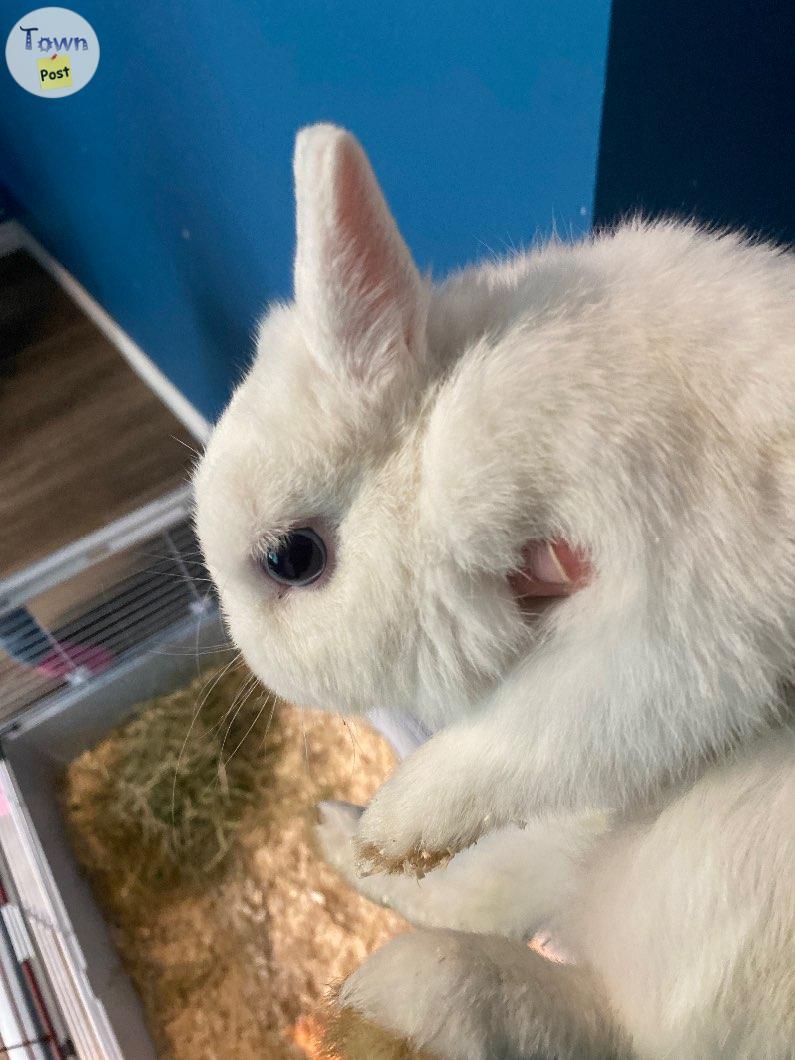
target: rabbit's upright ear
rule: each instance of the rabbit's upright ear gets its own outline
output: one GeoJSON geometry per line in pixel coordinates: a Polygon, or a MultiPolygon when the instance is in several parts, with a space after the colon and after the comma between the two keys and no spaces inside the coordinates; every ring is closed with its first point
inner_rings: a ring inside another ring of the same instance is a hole
{"type": "Polygon", "coordinates": [[[332,371],[342,372],[362,383],[393,372],[403,362],[420,360],[424,354],[427,293],[410,254],[399,233],[362,148],[350,133],[331,125],[320,124],[303,129],[296,139],[294,163],[297,213],[297,247],[295,263],[295,297],[306,338],[316,356],[332,371]]]}

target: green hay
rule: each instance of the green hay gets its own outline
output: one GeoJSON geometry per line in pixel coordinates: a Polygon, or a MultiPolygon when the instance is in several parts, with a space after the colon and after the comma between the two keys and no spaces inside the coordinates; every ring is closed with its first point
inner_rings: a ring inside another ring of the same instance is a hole
{"type": "Polygon", "coordinates": [[[77,836],[89,832],[81,853],[83,862],[100,873],[111,870],[115,878],[103,881],[118,893],[136,889],[155,896],[181,886],[203,883],[227,867],[237,844],[245,815],[269,785],[270,761],[279,744],[275,697],[264,692],[246,672],[208,673],[184,689],[144,705],[140,714],[71,766],[66,784],[67,815],[77,836]]]}

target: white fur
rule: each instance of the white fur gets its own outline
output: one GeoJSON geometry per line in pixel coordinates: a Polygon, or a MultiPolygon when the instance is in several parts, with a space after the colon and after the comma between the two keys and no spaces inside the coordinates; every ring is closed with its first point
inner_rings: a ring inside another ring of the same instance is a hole
{"type": "Polygon", "coordinates": [[[576,864],[606,827],[604,819],[561,818],[554,822],[535,820],[522,829],[512,825],[492,832],[444,865],[418,880],[406,875],[370,874],[360,878],[356,869],[355,836],[363,808],[332,800],[319,804],[316,836],[325,860],[365,897],[378,904],[394,909],[417,926],[449,928],[467,932],[488,933],[527,940],[540,933],[547,935],[574,903],[577,883],[576,864]]]}
{"type": "Polygon", "coordinates": [[[598,812],[615,816],[588,878],[611,880],[588,898],[593,946],[584,927],[576,936],[634,1050],[642,1056],[782,1056],[794,1024],[781,999],[793,982],[782,969],[781,941],[792,944],[792,903],[771,876],[793,870],[787,782],[764,785],[764,764],[774,761],[780,779],[794,763],[784,690],[792,678],[795,578],[795,272],[792,256],[766,246],[676,223],[632,223],[574,245],[554,244],[463,272],[432,288],[420,280],[359,145],[344,131],[319,125],[300,133],[296,153],[298,232],[295,304],[274,306],[261,325],[257,358],[215,431],[196,476],[197,526],[232,635],[263,682],[299,703],[346,711],[399,710],[440,732],[399,766],[360,820],[358,839],[392,864],[419,850],[459,850],[500,825],[598,812]],[[588,551],[596,574],[589,585],[528,621],[505,580],[528,540],[559,538],[588,551]],[[255,557],[291,527],[310,523],[327,536],[334,560],[328,576],[313,587],[281,593],[259,569],[255,557]],[[648,940],[655,922],[694,937],[661,960],[648,940]],[[697,869],[698,887],[687,889],[699,850],[718,837],[724,846],[697,869]],[[748,905],[768,911],[749,928],[740,914],[748,905]],[[691,851],[689,834],[703,818],[705,835],[691,851]],[[746,789],[754,794],[741,814],[735,804],[746,789]],[[767,836],[760,848],[746,842],[756,829],[767,836]],[[710,910],[725,899],[726,918],[717,921],[710,910]],[[618,955],[610,967],[596,958],[607,950],[618,955]]]}
{"type": "Polygon", "coordinates": [[[795,905],[791,896],[795,856],[795,741],[790,734],[766,738],[707,774],[692,787],[673,791],[654,810],[602,819],[552,819],[496,831],[421,880],[375,875],[356,881],[353,838],[360,809],[323,803],[318,834],[323,852],[334,867],[366,897],[394,909],[427,931],[398,939],[358,971],[343,991],[342,1002],[443,1057],[491,1060],[499,1043],[509,1043],[508,1057],[561,1056],[623,1055],[616,1043],[626,1038],[628,1055],[669,1060],[784,1060],[795,1055],[795,905]],[[541,929],[579,970],[571,1006],[554,1007],[571,984],[567,974],[548,962],[540,984],[537,957],[524,955],[522,943],[541,929]],[[522,1001],[514,1003],[510,977],[503,992],[495,992],[494,975],[514,968],[517,961],[527,971],[522,1001]],[[504,937],[497,966],[483,960],[482,941],[464,932],[504,937]],[[454,949],[456,981],[441,979],[437,955],[454,949]],[[580,1025],[584,989],[602,1037],[580,1025]],[[472,1032],[472,1012],[477,1013],[480,1032],[472,1032]]]}

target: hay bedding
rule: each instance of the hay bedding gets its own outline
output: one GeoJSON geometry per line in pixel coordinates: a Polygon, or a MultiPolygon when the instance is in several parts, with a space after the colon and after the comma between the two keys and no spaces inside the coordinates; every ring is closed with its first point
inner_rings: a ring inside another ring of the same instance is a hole
{"type": "Polygon", "coordinates": [[[395,914],[373,907],[339,880],[311,848],[310,833],[313,806],[328,796],[365,803],[395,765],[389,746],[365,724],[275,703],[238,672],[206,676],[183,691],[157,701],[70,766],[64,784],[64,807],[77,854],[92,884],[126,966],[142,998],[159,1056],[176,1060],[286,1060],[315,1055],[326,987],[356,968],[367,954],[406,926],[395,914]]]}

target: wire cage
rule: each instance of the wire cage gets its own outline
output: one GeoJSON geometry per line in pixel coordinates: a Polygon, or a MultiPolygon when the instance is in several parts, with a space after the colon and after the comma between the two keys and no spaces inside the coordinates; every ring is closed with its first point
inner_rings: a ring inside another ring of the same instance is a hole
{"type": "Polygon", "coordinates": [[[105,1010],[90,988],[84,959],[56,885],[7,762],[0,762],[0,1032],[1,1052],[19,1060],[65,1060],[69,1056],[97,1060],[123,1060],[105,1010]]]}
{"type": "Polygon", "coordinates": [[[179,490],[28,568],[0,580],[0,725],[4,725],[34,707],[82,687],[144,649],[186,615],[201,618],[216,606],[190,520],[188,490],[179,490]]]}
{"type": "Polygon", "coordinates": [[[192,529],[190,492],[186,487],[165,496],[27,568],[0,579],[0,975],[0,1054],[23,1060],[116,1060],[154,1056],[136,1011],[137,1000],[120,969],[105,928],[71,854],[60,817],[57,789],[63,766],[130,714],[138,703],[186,681],[223,636],[215,597],[192,529]]]}

